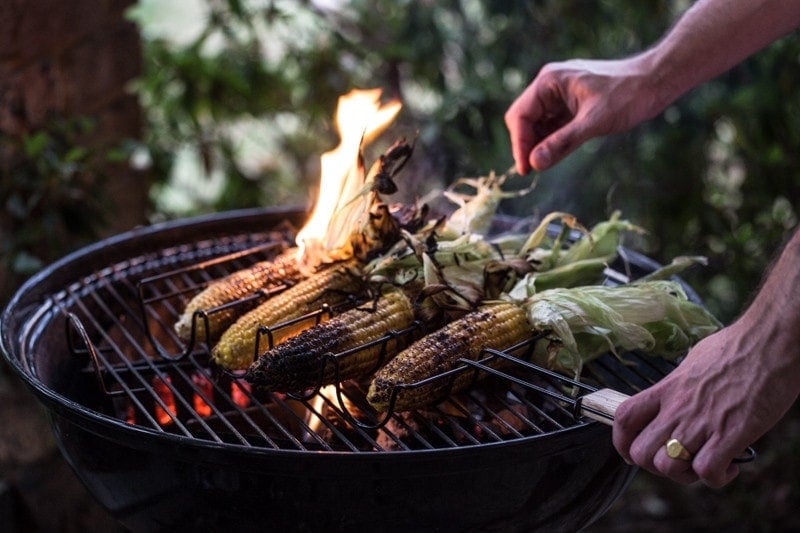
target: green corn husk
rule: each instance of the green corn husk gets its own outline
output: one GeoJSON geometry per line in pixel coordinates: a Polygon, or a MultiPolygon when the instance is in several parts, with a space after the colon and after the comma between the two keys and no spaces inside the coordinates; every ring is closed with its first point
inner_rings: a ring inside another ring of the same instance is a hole
{"type": "Polygon", "coordinates": [[[614,212],[608,220],[598,223],[589,231],[579,224],[573,216],[567,213],[553,212],[545,217],[520,250],[520,255],[526,255],[538,262],[540,271],[549,270],[562,266],[589,259],[604,258],[613,258],[616,254],[623,232],[643,232],[643,229],[625,220],[620,220],[620,212],[614,212]],[[543,248],[542,244],[546,239],[548,224],[559,218],[564,225],[565,231],[571,228],[577,229],[584,234],[565,250],[561,249],[561,242],[563,235],[557,236],[552,246],[543,248]]]}
{"type": "Polygon", "coordinates": [[[594,258],[611,256],[616,254],[623,232],[643,232],[643,229],[625,220],[620,220],[620,212],[614,212],[608,220],[595,225],[589,233],[576,241],[570,248],[556,257],[554,267],[569,264],[580,260],[594,258]]]}
{"type": "Polygon", "coordinates": [[[682,272],[691,266],[698,264],[703,266],[707,265],[707,258],[703,256],[679,256],[672,259],[670,264],[663,266],[656,270],[638,279],[633,283],[641,283],[646,281],[661,280],[667,279],[682,272]]]}
{"type": "Polygon", "coordinates": [[[537,346],[535,357],[537,362],[545,366],[579,375],[585,363],[609,351],[616,354],[636,350],[673,360],[684,354],[692,345],[721,328],[720,322],[703,307],[690,301],[679,284],[671,281],[648,281],[640,283],[615,287],[589,286],[570,289],[553,289],[541,292],[520,303],[525,308],[528,321],[533,331],[551,331],[550,335],[537,346]]]}
{"type": "Polygon", "coordinates": [[[594,285],[601,281],[603,272],[616,255],[611,256],[581,259],[539,272],[532,273],[525,278],[525,283],[517,283],[510,293],[514,297],[521,299],[549,289],[578,287],[584,285],[594,285]]]}

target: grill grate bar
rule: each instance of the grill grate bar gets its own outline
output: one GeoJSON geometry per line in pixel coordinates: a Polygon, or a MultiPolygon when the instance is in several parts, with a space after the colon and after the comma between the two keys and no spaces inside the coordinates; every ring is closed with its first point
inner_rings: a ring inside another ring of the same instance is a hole
{"type": "MultiPolygon", "coordinates": [[[[101,367],[113,376],[126,396],[133,402],[134,408],[138,408],[145,416],[151,425],[156,426],[157,422],[141,402],[133,389],[131,389],[125,381],[120,378],[116,367],[108,363],[101,350],[97,350],[89,339],[84,327],[75,314],[71,313],[67,313],[67,323],[68,330],[70,325],[78,331],[86,347],[86,352],[90,353],[93,362],[95,366],[96,374],[101,389],[111,396],[113,391],[108,390],[101,375],[101,367]]],[[[81,353],[78,349],[74,348],[73,342],[69,342],[70,348],[73,353],[81,353]]],[[[162,404],[161,407],[166,409],[166,405],[162,404]]]]}
{"type": "MultiPolygon", "coordinates": [[[[304,417],[298,416],[296,412],[289,407],[286,402],[277,395],[273,395],[274,401],[293,415],[294,419],[299,425],[303,438],[307,440],[309,439],[325,450],[332,451],[333,449],[326,440],[320,437],[319,433],[309,426],[304,417]]],[[[297,443],[299,449],[306,449],[304,442],[292,436],[292,440],[297,443]]],[[[305,406],[309,412],[313,412],[310,405],[305,401],[300,403],[305,406]]],[[[320,419],[320,421],[328,427],[327,421],[320,419]]],[[[276,419],[276,423],[283,429],[281,426],[276,419]]],[[[319,418],[319,413],[314,414],[319,418]]]]}
{"type": "MultiPolygon", "coordinates": [[[[486,438],[492,441],[498,442],[503,440],[499,435],[482,421],[475,417],[475,415],[460,402],[456,401],[449,401],[448,404],[453,406],[458,413],[472,426],[474,427],[477,434],[486,438]]],[[[466,433],[462,436],[473,444],[478,444],[482,441],[471,433],[466,433]]],[[[448,417],[447,421],[454,431],[457,431],[453,420],[448,417]]],[[[489,406],[484,406],[484,412],[490,412],[489,406]]]]}
{"type": "MultiPolygon", "coordinates": [[[[169,365],[170,374],[164,371],[164,365],[156,364],[148,354],[132,328],[138,327],[142,335],[146,328],[129,302],[136,301],[119,293],[117,287],[130,289],[129,278],[124,276],[123,283],[109,283],[107,278],[98,279],[98,286],[88,293],[100,312],[90,313],[86,305],[81,305],[86,316],[90,318],[95,328],[102,336],[104,341],[112,348],[118,359],[124,363],[128,371],[137,378],[142,387],[182,433],[189,437],[194,436],[190,429],[183,424],[175,411],[141,374],[141,368],[137,368],[108,333],[109,329],[101,327],[99,319],[107,318],[116,332],[122,335],[126,346],[134,350],[135,360],[144,365],[144,369],[155,376],[156,383],[167,387],[176,403],[175,407],[181,411],[188,413],[189,419],[196,423],[216,442],[224,442],[196,411],[194,407],[172,382],[172,376],[177,375],[189,389],[215,411],[242,443],[247,442],[217,409],[214,404],[183,370],[181,365],[169,365]],[[112,302],[119,305],[123,317],[127,317],[124,324],[117,316],[109,306],[112,302]],[[111,298],[103,298],[106,293],[111,298]]],[[[153,428],[164,432],[163,427],[145,410],[146,417],[153,428]]],[[[205,373],[202,367],[194,361],[197,372],[205,373]]],[[[112,365],[108,360],[104,360],[103,365],[106,370],[112,365]]],[[[113,376],[118,380],[120,375],[114,371],[113,376]]]]}
{"type": "MultiPolygon", "coordinates": [[[[301,441],[290,431],[280,421],[250,390],[239,383],[235,381],[235,385],[241,393],[247,397],[249,402],[249,407],[246,409],[240,407],[234,403],[234,412],[243,419],[254,432],[260,438],[270,447],[277,449],[283,447],[275,441],[274,438],[267,434],[257,422],[248,414],[248,410],[258,414],[263,417],[267,423],[267,427],[278,430],[280,436],[297,449],[303,450],[305,447],[301,441]]],[[[281,399],[273,395],[271,398],[271,404],[280,408],[283,413],[293,415],[295,421],[302,423],[302,419],[297,417],[293,409],[285,402],[281,399]]]]}
{"type": "MultiPolygon", "coordinates": [[[[128,303],[132,300],[125,297],[112,287],[105,287],[124,311],[124,316],[132,318],[124,324],[115,319],[115,324],[124,335],[128,345],[136,349],[138,363],[134,364],[120,351],[116,351],[118,359],[125,362],[126,369],[136,376],[142,385],[141,389],[147,392],[183,433],[189,436],[195,436],[191,429],[179,422],[179,418],[141,374],[143,372],[152,373],[170,390],[172,397],[178,401],[182,411],[189,413],[189,420],[198,426],[203,433],[216,442],[221,443],[226,441],[197,413],[192,404],[169,377],[175,375],[181,378],[183,386],[209,406],[214,416],[235,439],[239,444],[250,445],[248,439],[229,421],[227,416],[216,406],[217,402],[206,396],[205,392],[195,384],[191,377],[183,369],[183,364],[169,364],[165,361],[156,361],[147,353],[129,327],[135,325],[143,332],[147,331],[147,325],[143,324],[139,313],[128,303]],[[169,373],[158,370],[169,369],[169,373]]],[[[216,380],[210,380],[217,397],[225,403],[235,404],[216,380]]],[[[99,291],[95,290],[91,294],[109,318],[116,319],[106,304],[106,300],[99,295],[99,291]]],[[[252,419],[244,415],[242,419],[248,421],[249,429],[265,440],[270,440],[252,419]]],[[[207,374],[207,368],[199,363],[191,353],[188,358],[197,373],[207,374]]],[[[147,410],[143,409],[148,421],[153,428],[164,432],[163,425],[153,418],[147,410]]],[[[134,291],[128,277],[124,278],[122,286],[134,291]]],[[[114,377],[121,382],[120,373],[114,372],[114,377]]],[[[104,369],[112,365],[105,361],[104,369]]],[[[106,335],[106,340],[114,344],[106,335]]],[[[274,447],[279,447],[273,442],[274,447]]]]}
{"type": "MultiPolygon", "coordinates": [[[[340,440],[352,451],[359,451],[358,446],[354,443],[341,431],[323,415],[317,414],[318,418],[333,432],[336,437],[340,440]]],[[[325,406],[326,405],[339,417],[343,420],[346,419],[344,413],[345,407],[340,406],[338,402],[334,402],[326,395],[320,395],[325,406]]],[[[376,441],[365,431],[355,426],[354,429],[360,437],[373,448],[379,447],[376,441]]]]}
{"type": "MultiPolygon", "coordinates": [[[[399,414],[392,414],[392,421],[398,429],[404,431],[418,442],[421,447],[425,449],[434,449],[434,446],[423,437],[419,432],[414,430],[399,414]]],[[[394,433],[396,432],[383,430],[383,434],[390,438],[397,448],[408,451],[414,448],[394,433]]],[[[451,446],[455,444],[442,434],[440,435],[451,446]]],[[[434,429],[439,433],[438,427],[434,429]]]]}
{"type": "MultiPolygon", "coordinates": [[[[180,365],[175,365],[174,367],[177,374],[183,378],[186,384],[190,385],[194,394],[204,402],[226,427],[242,444],[248,444],[247,439],[242,435],[238,431],[229,420],[217,406],[213,399],[208,397],[200,387],[197,387],[193,379],[182,370],[180,365]]],[[[203,416],[193,417],[200,425],[215,441],[220,442],[224,441],[207,423],[203,416]]],[[[214,389],[219,395],[224,394],[223,390],[215,381],[208,379],[214,389]]],[[[190,358],[201,375],[205,375],[206,371],[201,366],[197,364],[195,358],[190,358]]],[[[192,409],[193,413],[197,410],[192,409]]]]}
{"type": "Polygon", "coordinates": [[[142,297],[142,303],[148,305],[161,300],[188,293],[196,290],[197,286],[223,276],[232,270],[244,268],[249,265],[237,261],[243,257],[259,253],[264,253],[262,259],[266,260],[273,250],[284,248],[283,243],[273,241],[250,246],[244,249],[203,261],[193,262],[186,266],[142,278],[139,282],[142,287],[147,287],[160,282],[171,283],[176,276],[181,276],[188,286],[184,289],[175,286],[173,292],[161,293],[152,298],[142,297]],[[220,267],[221,263],[231,262],[231,269],[219,269],[220,274],[215,276],[208,271],[213,267],[220,267]],[[201,277],[201,283],[197,283],[189,275],[194,272],[198,273],[201,277]]]}
{"type": "MultiPolygon", "coordinates": [[[[68,313],[68,322],[81,331],[81,336],[85,339],[86,349],[90,354],[95,365],[95,370],[101,374],[106,373],[111,375],[116,383],[146,418],[151,427],[161,430],[160,426],[148,409],[139,401],[137,393],[153,389],[129,361],[125,366],[125,370],[137,378],[140,386],[135,389],[130,387],[125,380],[120,377],[118,365],[111,364],[104,354],[111,350],[96,349],[86,333],[84,324],[75,313],[68,313]]],[[[165,413],[170,413],[170,409],[161,397],[155,394],[150,394],[154,400],[165,413]]],[[[177,426],[181,428],[186,436],[191,436],[182,423],[170,414],[170,416],[177,426]]],[[[104,390],[113,391],[115,387],[107,387],[102,375],[98,378],[102,381],[101,386],[104,390]]],[[[80,353],[80,351],[73,349],[73,353],[80,353]]],[[[161,374],[162,380],[167,374],[161,374]]]]}
{"type": "MultiPolygon", "coordinates": [[[[551,422],[557,429],[563,429],[563,427],[548,416],[538,407],[524,397],[524,395],[518,395],[514,392],[510,390],[509,395],[513,396],[516,403],[525,406],[526,409],[536,414],[541,418],[544,418],[551,422]]],[[[504,399],[504,403],[507,409],[512,412],[528,427],[532,428],[537,433],[542,434],[546,432],[542,427],[529,416],[519,410],[514,409],[514,404],[504,399]]],[[[505,422],[505,418],[501,419],[505,422]]]]}
{"type": "MultiPolygon", "coordinates": [[[[447,446],[453,447],[457,446],[457,442],[444,432],[440,426],[435,423],[436,422],[427,416],[417,415],[415,420],[421,420],[429,434],[438,438],[445,442],[447,446]]],[[[430,449],[435,449],[436,447],[430,440],[426,439],[420,431],[415,431],[409,424],[404,424],[413,435],[416,440],[424,447],[430,449]]],[[[443,415],[442,408],[438,405],[434,411],[443,418],[440,419],[446,421],[451,428],[459,427],[454,422],[452,418],[443,415]]]]}

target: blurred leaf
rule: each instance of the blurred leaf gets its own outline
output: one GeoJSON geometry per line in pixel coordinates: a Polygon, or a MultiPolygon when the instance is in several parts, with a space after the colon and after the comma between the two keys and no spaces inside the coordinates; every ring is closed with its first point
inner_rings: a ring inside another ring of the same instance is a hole
{"type": "Polygon", "coordinates": [[[32,159],[39,157],[45,149],[50,141],[49,135],[45,132],[39,132],[26,136],[23,140],[23,146],[25,155],[32,159]]]}

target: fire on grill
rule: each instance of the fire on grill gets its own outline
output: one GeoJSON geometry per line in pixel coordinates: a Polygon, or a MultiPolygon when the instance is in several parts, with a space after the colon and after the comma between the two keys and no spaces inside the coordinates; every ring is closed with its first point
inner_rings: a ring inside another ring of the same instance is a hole
{"type": "Polygon", "coordinates": [[[603,513],[635,472],[615,454],[607,429],[581,417],[580,398],[606,387],[632,394],[666,375],[689,345],[719,326],[686,285],[671,276],[695,259],[684,259],[664,268],[620,245],[621,235],[638,228],[616,215],[587,230],[567,213],[554,213],[534,222],[495,215],[500,199],[528,191],[507,191],[512,176],[501,174],[462,180],[444,194],[458,205],[450,214],[435,214],[424,205],[388,204],[414,143],[396,141],[367,169],[361,148],[387,126],[399,107],[379,105],[378,92],[356,94],[373,107],[336,118],[343,138],[339,149],[323,156],[323,181],[314,213],[288,208],[220,214],[144,228],[95,244],[42,271],[20,290],[1,317],[3,351],[12,366],[51,410],[55,433],[69,462],[96,498],[131,529],[220,527],[359,530],[537,528],[579,529],[603,513]]]}

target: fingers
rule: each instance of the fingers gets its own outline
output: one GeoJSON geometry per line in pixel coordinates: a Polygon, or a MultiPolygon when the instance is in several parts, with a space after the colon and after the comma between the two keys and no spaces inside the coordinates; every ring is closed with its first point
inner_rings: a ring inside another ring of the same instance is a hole
{"type": "Polygon", "coordinates": [[[552,134],[546,137],[530,152],[529,163],[532,167],[540,171],[551,167],[559,162],[585,142],[589,137],[584,132],[585,130],[582,124],[576,119],[572,120],[559,129],[555,130],[552,134]]]}
{"type": "MultiPolygon", "coordinates": [[[[666,446],[659,447],[653,457],[653,474],[665,476],[684,485],[700,481],[713,488],[719,488],[731,482],[739,473],[739,467],[732,462],[736,454],[722,452],[721,444],[712,438],[701,444],[695,444],[700,440],[687,437],[685,447],[689,450],[698,450],[694,452],[690,451],[692,456],[688,461],[669,457],[666,450],[666,446]]],[[[680,429],[673,430],[673,435],[679,433],[680,429]]]]}
{"type": "Polygon", "coordinates": [[[658,414],[660,405],[656,396],[645,391],[625,401],[619,405],[616,411],[612,434],[613,444],[624,460],[632,465],[636,462],[631,455],[631,446],[641,433],[658,414]]]}
{"type": "Polygon", "coordinates": [[[512,149],[512,155],[515,163],[516,171],[521,175],[525,175],[531,170],[531,166],[529,162],[529,154],[538,141],[534,135],[533,126],[531,122],[523,116],[513,113],[511,109],[505,114],[505,121],[510,134],[512,149]]]}
{"type": "Polygon", "coordinates": [[[656,475],[667,477],[681,484],[689,484],[701,481],[711,487],[717,488],[726,485],[738,475],[739,467],[731,461],[741,452],[736,444],[725,442],[715,435],[707,436],[689,423],[675,422],[675,417],[667,416],[662,409],[660,391],[657,385],[623,402],[617,409],[612,434],[614,445],[624,460],[656,475]],[[666,442],[676,437],[691,455],[688,460],[670,457],[667,452],[666,442]]]}
{"type": "Polygon", "coordinates": [[[582,125],[564,113],[551,116],[544,116],[537,120],[533,119],[528,115],[519,114],[514,108],[510,108],[505,118],[510,135],[512,147],[512,155],[514,159],[517,172],[523,175],[533,169],[541,171],[551,167],[560,161],[588,139],[584,132],[582,125]]]}
{"type": "Polygon", "coordinates": [[[578,107],[582,103],[564,87],[570,82],[552,65],[547,65],[529,86],[509,108],[504,117],[510,136],[514,161],[518,173],[525,174],[533,168],[540,171],[551,167],[562,159],[591,137],[589,133],[590,122],[585,115],[578,115],[578,107]]]}
{"type": "Polygon", "coordinates": [[[513,156],[517,170],[521,174],[525,174],[533,168],[541,170],[552,165],[547,159],[547,145],[539,147],[541,142],[569,121],[572,115],[564,98],[559,77],[554,74],[554,65],[546,65],[531,83],[510,106],[504,117],[510,136],[513,156]],[[534,149],[538,147],[538,155],[534,158],[534,149]]]}
{"type": "Polygon", "coordinates": [[[521,175],[527,174],[531,169],[529,158],[531,152],[541,139],[536,130],[536,125],[544,111],[535,95],[536,88],[533,83],[509,108],[504,117],[507,128],[509,132],[512,148],[512,155],[514,159],[517,172],[521,175]]]}
{"type": "Polygon", "coordinates": [[[697,453],[692,462],[693,468],[703,482],[710,487],[717,488],[724,486],[735,478],[739,473],[739,466],[731,461],[743,451],[745,446],[726,447],[724,443],[717,439],[712,438],[707,441],[697,453]]]}

